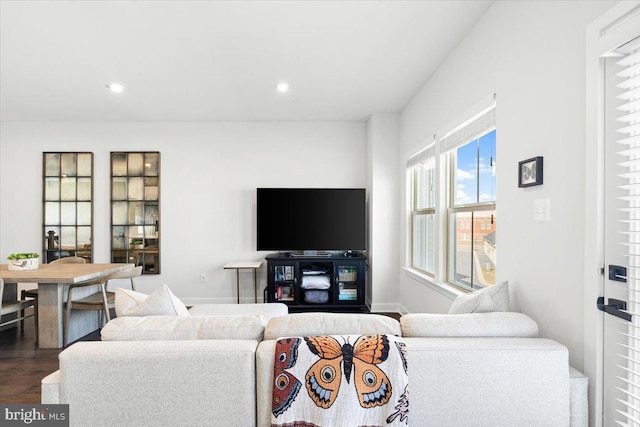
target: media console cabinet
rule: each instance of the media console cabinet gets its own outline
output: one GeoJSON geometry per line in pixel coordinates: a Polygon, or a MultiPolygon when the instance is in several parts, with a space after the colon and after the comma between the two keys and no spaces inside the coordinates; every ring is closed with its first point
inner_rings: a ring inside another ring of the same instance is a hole
{"type": "Polygon", "coordinates": [[[268,302],[280,302],[288,305],[290,312],[311,311],[356,311],[367,312],[365,289],[366,256],[358,252],[340,252],[321,256],[293,255],[289,253],[280,253],[267,256],[267,283],[265,299],[268,302]]]}

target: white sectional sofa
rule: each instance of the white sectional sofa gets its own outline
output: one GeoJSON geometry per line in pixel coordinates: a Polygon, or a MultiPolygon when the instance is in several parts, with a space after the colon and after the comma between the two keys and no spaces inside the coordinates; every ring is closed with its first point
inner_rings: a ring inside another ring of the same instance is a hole
{"type": "Polygon", "coordinates": [[[180,425],[270,426],[275,339],[290,336],[358,334],[383,334],[402,335],[408,352],[410,403],[409,426],[587,426],[587,378],[569,366],[567,348],[552,340],[537,338],[537,325],[527,316],[517,313],[494,313],[451,315],[405,315],[400,322],[386,316],[355,314],[305,313],[265,318],[259,314],[252,322],[227,316],[204,320],[194,317],[190,320],[122,318],[112,320],[103,330],[105,340],[126,337],[127,341],[78,342],[60,354],[60,369],[42,380],[42,403],[69,403],[71,425],[168,426],[180,425]],[[204,327],[208,332],[185,332],[175,326],[190,323],[193,328],[204,327]],[[164,334],[157,330],[151,334],[145,322],[167,326],[164,334]]]}

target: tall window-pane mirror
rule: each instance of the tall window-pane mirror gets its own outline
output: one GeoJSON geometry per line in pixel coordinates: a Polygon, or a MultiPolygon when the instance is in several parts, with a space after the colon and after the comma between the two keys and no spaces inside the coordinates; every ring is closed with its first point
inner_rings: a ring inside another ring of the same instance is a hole
{"type": "Polygon", "coordinates": [[[92,232],[93,216],[93,152],[43,152],[43,246],[44,262],[48,263],[57,259],[72,256],[82,257],[88,262],[92,262],[93,258],[92,232]]]}
{"type": "Polygon", "coordinates": [[[160,274],[160,211],[159,207],[160,195],[159,187],[160,177],[160,152],[111,152],[111,261],[133,263],[137,266],[143,266],[143,274],[160,274]]]}

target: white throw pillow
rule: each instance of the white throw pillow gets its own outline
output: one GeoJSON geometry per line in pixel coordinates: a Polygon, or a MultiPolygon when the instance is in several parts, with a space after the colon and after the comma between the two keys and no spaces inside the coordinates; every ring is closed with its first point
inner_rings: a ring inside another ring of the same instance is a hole
{"type": "Polygon", "coordinates": [[[449,310],[449,314],[475,313],[498,312],[505,312],[509,311],[509,297],[508,282],[505,281],[498,284],[487,287],[471,293],[459,296],[455,299],[449,310]]]}
{"type": "Polygon", "coordinates": [[[190,316],[186,306],[170,290],[167,286],[164,284],[148,295],[117,287],[115,301],[116,314],[118,317],[129,316],[154,316],[161,315],[190,316]]]}
{"type": "Polygon", "coordinates": [[[137,306],[149,296],[143,293],[138,292],[131,290],[120,288],[115,288],[115,309],[117,317],[121,317],[125,316],[125,312],[129,311],[137,306]]]}

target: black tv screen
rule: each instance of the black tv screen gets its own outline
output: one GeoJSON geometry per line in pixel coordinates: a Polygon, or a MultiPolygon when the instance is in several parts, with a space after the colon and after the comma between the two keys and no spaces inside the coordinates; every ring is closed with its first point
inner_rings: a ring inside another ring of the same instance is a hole
{"type": "Polygon", "coordinates": [[[328,251],[333,250],[364,250],[366,242],[365,189],[342,188],[338,189],[266,188],[257,188],[257,250],[297,251],[310,250],[328,251]]]}

